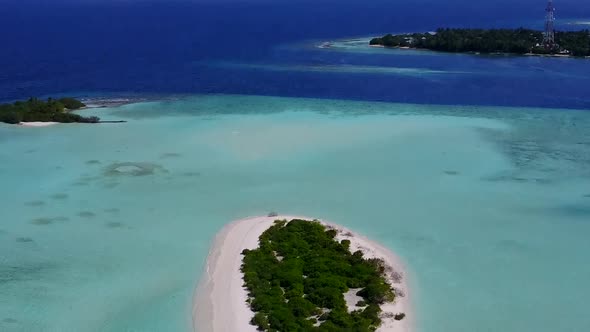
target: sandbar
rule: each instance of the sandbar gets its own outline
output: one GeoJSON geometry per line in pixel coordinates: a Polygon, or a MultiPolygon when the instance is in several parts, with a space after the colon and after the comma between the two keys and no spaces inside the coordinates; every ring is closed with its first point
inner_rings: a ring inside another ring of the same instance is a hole
{"type": "Polygon", "coordinates": [[[45,127],[55,125],[59,123],[60,122],[20,122],[19,125],[27,127],[45,127]]]}

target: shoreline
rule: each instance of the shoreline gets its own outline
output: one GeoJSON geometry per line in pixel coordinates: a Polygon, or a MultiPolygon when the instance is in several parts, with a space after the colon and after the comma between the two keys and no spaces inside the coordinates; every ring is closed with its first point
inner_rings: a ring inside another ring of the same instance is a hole
{"type": "Polygon", "coordinates": [[[583,59],[590,59],[590,56],[574,56],[566,54],[553,54],[527,53],[513,53],[495,52],[491,53],[473,52],[449,52],[429,49],[425,48],[421,48],[405,46],[385,46],[380,44],[368,45],[373,48],[394,49],[409,50],[433,52],[444,54],[458,54],[480,56],[500,56],[523,57],[532,56],[543,57],[560,58],[583,59]]]}
{"type": "Polygon", "coordinates": [[[18,123],[19,126],[28,127],[45,127],[52,126],[60,123],[58,122],[42,122],[36,121],[34,122],[22,122],[18,123]]]}
{"type": "Polygon", "coordinates": [[[37,128],[46,127],[52,126],[60,124],[73,124],[71,123],[78,124],[103,124],[126,123],[129,121],[125,120],[101,120],[99,121],[94,123],[72,122],[67,123],[67,122],[62,123],[58,122],[21,122],[17,124],[18,126],[25,127],[37,128]]]}
{"type": "MultiPolygon", "coordinates": [[[[566,54],[550,54],[526,53],[509,53],[495,52],[491,53],[473,52],[450,52],[427,49],[428,48],[421,48],[405,46],[385,46],[381,44],[374,44],[372,45],[368,44],[368,48],[392,49],[409,50],[419,51],[426,52],[431,52],[443,54],[458,54],[463,55],[486,56],[500,56],[523,57],[528,57],[532,56],[537,57],[563,58],[574,59],[590,59],[590,56],[574,56],[566,54]]],[[[324,42],[320,44],[315,46],[320,49],[338,49],[333,47],[334,42],[330,41],[328,42],[324,42]]],[[[348,41],[346,40],[336,40],[336,42],[343,41],[348,41]]]]}
{"type": "Polygon", "coordinates": [[[408,275],[401,259],[388,249],[344,227],[324,220],[299,216],[281,215],[274,217],[261,216],[236,220],[225,226],[214,238],[207,259],[204,274],[194,292],[192,314],[193,332],[223,332],[228,331],[253,332],[257,331],[256,327],[248,323],[254,314],[246,303],[248,297],[247,292],[243,285],[243,276],[240,270],[243,258],[241,254],[243,249],[255,249],[258,245],[258,239],[261,234],[274,224],[275,220],[291,219],[318,220],[322,225],[338,230],[337,241],[347,239],[351,241],[350,251],[362,250],[366,258],[382,258],[389,267],[403,275],[402,280],[398,283],[393,282],[391,277],[388,278],[393,287],[402,291],[403,296],[398,295],[393,303],[386,303],[381,306],[383,313],[405,313],[406,317],[400,321],[396,321],[392,318],[383,318],[383,323],[376,331],[381,332],[407,332],[414,331],[413,324],[414,318],[410,299],[407,279],[408,275]]]}

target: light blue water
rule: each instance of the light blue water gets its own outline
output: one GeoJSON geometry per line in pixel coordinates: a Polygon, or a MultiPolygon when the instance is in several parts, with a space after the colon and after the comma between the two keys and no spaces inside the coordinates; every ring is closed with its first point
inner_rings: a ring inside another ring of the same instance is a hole
{"type": "Polygon", "coordinates": [[[105,118],[130,120],[127,124],[83,125],[61,125],[47,128],[0,127],[0,200],[3,206],[0,242],[0,331],[180,331],[189,329],[192,293],[203,268],[212,236],[230,220],[272,211],[321,217],[346,225],[392,248],[408,262],[419,331],[588,331],[590,323],[585,304],[590,295],[588,262],[590,221],[590,114],[577,111],[480,107],[434,106],[248,96],[210,95],[89,111],[105,118]],[[118,172],[143,170],[140,177],[118,172]]]}

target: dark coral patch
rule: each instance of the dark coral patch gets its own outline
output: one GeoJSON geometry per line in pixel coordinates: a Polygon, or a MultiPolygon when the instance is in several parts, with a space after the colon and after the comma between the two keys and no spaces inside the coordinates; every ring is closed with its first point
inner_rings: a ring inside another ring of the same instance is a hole
{"type": "Polygon", "coordinates": [[[0,285],[5,284],[17,282],[38,280],[44,277],[47,273],[56,268],[55,264],[41,263],[29,263],[21,262],[16,265],[0,264],[0,285]]]}
{"type": "Polygon", "coordinates": [[[569,217],[582,217],[586,221],[590,220],[590,205],[586,204],[573,204],[569,205],[565,205],[553,209],[561,215],[569,217]]]}
{"type": "Polygon", "coordinates": [[[53,218],[41,217],[42,218],[37,218],[32,220],[31,223],[35,225],[48,225],[53,223],[54,221],[54,219],[53,218]]]}
{"type": "Polygon", "coordinates": [[[122,162],[120,163],[115,163],[110,165],[105,168],[104,173],[107,176],[129,176],[131,177],[152,175],[158,171],[165,173],[169,173],[161,166],[156,164],[144,162],[122,162]]]}
{"type": "Polygon", "coordinates": [[[182,155],[178,153],[163,153],[162,155],[161,153],[160,159],[173,158],[181,157],[182,155]]]}
{"type": "Polygon", "coordinates": [[[68,194],[62,193],[58,193],[50,196],[52,199],[61,200],[67,199],[69,196],[68,194]]]}
{"type": "Polygon", "coordinates": [[[64,222],[70,220],[66,217],[59,216],[61,217],[48,218],[50,217],[44,217],[36,218],[31,221],[31,224],[38,225],[49,225],[54,223],[55,222],[64,222]]]}
{"type": "Polygon", "coordinates": [[[91,218],[96,216],[96,214],[92,212],[88,211],[83,211],[78,213],[78,216],[85,218],[91,218]]]}
{"type": "Polygon", "coordinates": [[[34,242],[32,238],[28,237],[18,237],[17,239],[16,237],[16,242],[25,243],[27,243],[34,242]]]}

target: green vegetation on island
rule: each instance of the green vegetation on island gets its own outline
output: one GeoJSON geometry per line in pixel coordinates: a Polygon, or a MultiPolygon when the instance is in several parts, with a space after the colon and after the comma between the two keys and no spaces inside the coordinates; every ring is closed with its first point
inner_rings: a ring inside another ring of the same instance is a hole
{"type": "Polygon", "coordinates": [[[45,101],[35,98],[31,98],[26,101],[18,101],[12,104],[0,104],[0,122],[12,124],[17,124],[23,122],[37,122],[86,123],[97,123],[101,120],[96,116],[86,117],[70,112],[87,106],[79,100],[72,98],[66,98],[54,99],[50,98],[45,101]]]}
{"type": "Polygon", "coordinates": [[[456,53],[501,53],[524,54],[584,56],[590,56],[590,30],[555,32],[555,45],[547,46],[543,44],[543,32],[539,31],[521,28],[517,29],[446,29],[439,29],[435,32],[404,34],[395,35],[389,34],[379,38],[375,38],[370,41],[370,45],[379,45],[387,47],[404,47],[456,53]]]}
{"type": "MultiPolygon", "coordinates": [[[[350,240],[338,242],[335,238],[338,232],[317,222],[298,220],[291,221],[278,221],[260,236],[258,249],[252,250],[243,250],[243,263],[241,268],[249,297],[248,302],[255,315],[250,322],[261,331],[285,332],[298,331],[374,331],[381,323],[381,304],[394,300],[394,291],[385,278],[386,268],[384,261],[380,259],[365,259],[361,251],[350,252],[350,240]],[[357,310],[349,312],[344,295],[350,289],[360,289],[357,293],[363,300],[359,301],[357,310]]],[[[399,314],[398,319],[404,318],[399,314]]]]}

